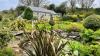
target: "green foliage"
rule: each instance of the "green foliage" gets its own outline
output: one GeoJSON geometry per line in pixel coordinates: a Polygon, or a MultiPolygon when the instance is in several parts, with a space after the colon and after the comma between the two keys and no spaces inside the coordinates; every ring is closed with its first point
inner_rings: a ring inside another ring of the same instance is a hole
{"type": "Polygon", "coordinates": [[[2,21],[2,26],[4,27],[8,27],[8,25],[10,21],[8,18],[4,18],[2,21]]]}
{"type": "Polygon", "coordinates": [[[95,13],[100,15],[100,8],[96,8],[95,11],[95,13]]]}
{"type": "Polygon", "coordinates": [[[33,20],[37,20],[39,18],[37,16],[33,16],[33,20]]]}
{"type": "Polygon", "coordinates": [[[26,38],[28,38],[28,40],[22,41],[20,45],[20,47],[26,51],[26,54],[27,52],[29,56],[60,56],[62,53],[63,48],[64,48],[67,43],[68,42],[62,42],[60,38],[57,37],[59,36],[55,36],[54,33],[52,32],[48,33],[47,31],[43,30],[39,31],[34,31],[31,35],[31,36],[28,34],[26,34],[26,38]],[[28,45],[29,41],[32,46],[31,45],[31,49],[29,49],[25,46],[28,45]],[[52,33],[53,33],[54,34],[50,34],[52,33]],[[34,52],[34,53],[33,54],[33,52],[34,52]]]}
{"type": "Polygon", "coordinates": [[[92,36],[94,31],[90,29],[86,29],[81,33],[81,37],[83,41],[83,43],[86,42],[84,43],[91,42],[93,40],[92,36]]]}
{"type": "Polygon", "coordinates": [[[6,47],[8,43],[12,38],[13,37],[10,33],[10,32],[5,30],[5,29],[1,30],[0,31],[0,48],[2,48],[6,47]]]}
{"type": "Polygon", "coordinates": [[[72,20],[73,18],[72,17],[64,15],[61,20],[66,21],[74,21],[72,20]]]}
{"type": "Polygon", "coordinates": [[[74,31],[77,32],[82,32],[84,29],[83,25],[80,23],[71,23],[67,25],[66,26],[68,32],[74,31]]]}
{"type": "Polygon", "coordinates": [[[91,52],[91,50],[89,46],[85,45],[82,44],[82,43],[75,41],[71,41],[73,40],[69,41],[69,46],[72,50],[72,56],[73,54],[73,53],[76,49],[78,51],[78,55],[81,56],[90,56],[91,52]]]}
{"type": "Polygon", "coordinates": [[[64,15],[61,20],[66,21],[72,21],[73,22],[82,21],[84,17],[84,15],[64,15]]]}
{"type": "Polygon", "coordinates": [[[92,36],[93,38],[98,40],[99,38],[100,40],[100,28],[99,30],[95,31],[92,36]]]}
{"type": "Polygon", "coordinates": [[[93,15],[89,16],[85,19],[83,23],[84,27],[88,28],[89,29],[98,30],[96,29],[100,28],[100,16],[98,15],[93,15]]]}
{"type": "Polygon", "coordinates": [[[11,22],[10,26],[10,30],[14,31],[15,30],[24,30],[25,26],[25,20],[17,18],[17,19],[12,22],[11,22]]]}
{"type": "Polygon", "coordinates": [[[19,16],[23,14],[23,18],[26,19],[31,20],[33,17],[33,10],[32,12],[31,8],[24,6],[19,6],[16,8],[17,16],[19,16]]]}
{"type": "Polygon", "coordinates": [[[14,56],[13,50],[12,49],[7,47],[8,48],[5,48],[1,50],[0,51],[0,56],[14,56]]]}
{"type": "Polygon", "coordinates": [[[55,11],[55,4],[50,4],[47,9],[55,11]]]}
{"type": "Polygon", "coordinates": [[[62,3],[60,6],[56,7],[55,12],[63,14],[62,15],[62,17],[65,13],[66,15],[66,3],[62,3]]]}
{"type": "Polygon", "coordinates": [[[23,16],[24,19],[31,20],[33,17],[33,10],[32,12],[31,8],[26,8],[23,16]]]}
{"type": "Polygon", "coordinates": [[[100,45],[90,45],[92,52],[93,55],[96,56],[100,56],[100,45]]]}
{"type": "Polygon", "coordinates": [[[25,6],[18,6],[16,9],[17,16],[21,15],[23,13],[27,7],[25,6]]]}
{"type": "Polygon", "coordinates": [[[3,17],[2,16],[1,14],[0,16],[0,21],[1,21],[3,17]]]}

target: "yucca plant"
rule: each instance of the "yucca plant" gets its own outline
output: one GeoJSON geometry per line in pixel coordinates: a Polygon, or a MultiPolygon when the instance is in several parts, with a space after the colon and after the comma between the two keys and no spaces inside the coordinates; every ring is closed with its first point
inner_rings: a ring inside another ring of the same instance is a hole
{"type": "Polygon", "coordinates": [[[40,31],[35,31],[31,34],[25,34],[25,38],[26,36],[27,40],[25,40],[20,43],[20,47],[29,55],[27,56],[61,56],[62,51],[65,46],[67,43],[67,42],[64,43],[60,41],[62,40],[57,36],[53,35],[50,35],[50,33],[46,31],[42,30],[40,31]]]}

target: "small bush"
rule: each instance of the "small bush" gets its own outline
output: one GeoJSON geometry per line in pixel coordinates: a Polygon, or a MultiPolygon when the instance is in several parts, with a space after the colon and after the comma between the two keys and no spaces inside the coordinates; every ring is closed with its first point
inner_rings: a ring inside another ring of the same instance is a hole
{"type": "Polygon", "coordinates": [[[72,20],[73,18],[72,17],[64,15],[62,18],[62,21],[74,21],[72,20]]]}
{"type": "Polygon", "coordinates": [[[82,56],[90,56],[91,52],[90,46],[89,48],[87,45],[83,45],[82,43],[75,41],[70,41],[69,44],[70,49],[71,48],[73,56],[74,55],[76,55],[74,53],[77,49],[78,53],[77,55],[82,56]]]}
{"type": "Polygon", "coordinates": [[[7,48],[0,50],[0,56],[15,56],[12,49],[7,47],[7,48]]]}
{"type": "Polygon", "coordinates": [[[38,17],[37,16],[33,16],[33,20],[38,20],[38,17]]]}
{"type": "Polygon", "coordinates": [[[7,46],[9,41],[11,40],[13,36],[12,35],[12,34],[8,33],[10,32],[5,30],[5,29],[1,30],[0,31],[0,49],[1,49],[7,46]]]}
{"type": "Polygon", "coordinates": [[[24,6],[18,6],[16,9],[17,16],[19,16],[23,14],[23,18],[26,19],[30,20],[31,19],[33,18],[33,10],[32,12],[31,8],[24,6]]]}
{"type": "Polygon", "coordinates": [[[90,46],[93,53],[91,53],[95,56],[100,56],[100,45],[92,45],[90,46]]]}
{"type": "Polygon", "coordinates": [[[23,17],[24,19],[31,20],[33,17],[33,10],[32,12],[31,8],[27,8],[24,13],[23,17]]]}
{"type": "Polygon", "coordinates": [[[13,21],[10,25],[10,30],[14,31],[23,30],[24,30],[25,26],[25,20],[21,19],[18,19],[17,17],[17,19],[13,21]]]}
{"type": "Polygon", "coordinates": [[[92,37],[95,39],[100,39],[100,29],[94,32],[92,37]]]}
{"type": "Polygon", "coordinates": [[[74,31],[75,32],[80,32],[84,30],[84,28],[82,24],[78,23],[72,23],[66,26],[68,32],[74,31]]]}
{"type": "Polygon", "coordinates": [[[69,16],[64,15],[62,18],[63,21],[74,21],[72,22],[82,21],[85,16],[83,15],[67,15],[69,16]]]}
{"type": "Polygon", "coordinates": [[[96,8],[95,11],[95,13],[100,15],[100,8],[96,8]]]}
{"type": "Polygon", "coordinates": [[[90,15],[92,16],[88,16],[83,22],[84,27],[85,27],[89,29],[98,30],[96,29],[100,28],[100,16],[98,15],[90,15]]]}
{"type": "Polygon", "coordinates": [[[92,36],[94,31],[90,29],[86,29],[80,34],[81,36],[81,40],[82,38],[83,43],[91,42],[93,40],[92,36]]]}
{"type": "Polygon", "coordinates": [[[0,22],[2,20],[2,16],[0,14],[0,22]]]}
{"type": "Polygon", "coordinates": [[[25,6],[18,6],[16,9],[16,15],[19,16],[24,12],[27,7],[25,6]]]}

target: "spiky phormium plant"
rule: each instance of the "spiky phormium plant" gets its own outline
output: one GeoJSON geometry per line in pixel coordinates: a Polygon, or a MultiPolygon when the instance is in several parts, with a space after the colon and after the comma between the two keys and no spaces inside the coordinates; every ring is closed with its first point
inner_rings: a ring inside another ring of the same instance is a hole
{"type": "Polygon", "coordinates": [[[64,43],[61,43],[60,38],[57,37],[58,36],[50,35],[50,33],[47,32],[47,31],[44,31],[42,30],[42,31],[34,31],[32,34],[25,34],[28,39],[22,42],[21,42],[20,46],[28,54],[28,56],[60,56],[63,49],[67,43],[67,42],[64,43]],[[29,46],[27,47],[27,46],[29,46]],[[28,48],[28,47],[30,47],[28,48]]]}

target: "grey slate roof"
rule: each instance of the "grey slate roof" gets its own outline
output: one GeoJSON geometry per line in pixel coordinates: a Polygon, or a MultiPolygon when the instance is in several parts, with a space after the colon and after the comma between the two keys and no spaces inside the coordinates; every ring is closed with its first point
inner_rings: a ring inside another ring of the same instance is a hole
{"type": "Polygon", "coordinates": [[[56,14],[54,11],[45,9],[46,8],[38,7],[29,7],[34,11],[32,12],[37,12],[50,14],[56,14]]]}

